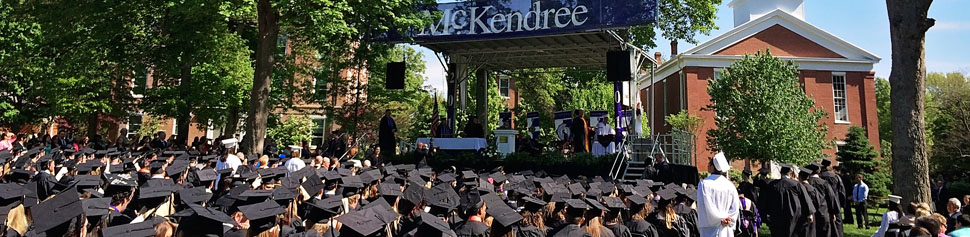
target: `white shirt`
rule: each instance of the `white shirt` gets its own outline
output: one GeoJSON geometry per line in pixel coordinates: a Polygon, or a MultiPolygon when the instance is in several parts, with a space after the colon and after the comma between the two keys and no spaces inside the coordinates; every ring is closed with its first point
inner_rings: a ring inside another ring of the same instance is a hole
{"type": "Polygon", "coordinates": [[[898,213],[895,211],[890,211],[883,214],[882,219],[880,226],[877,230],[872,236],[873,237],[881,237],[885,236],[886,232],[888,231],[889,225],[894,223],[898,223],[899,221],[898,213]]]}
{"type": "Polygon", "coordinates": [[[723,176],[714,174],[709,176],[700,182],[697,189],[697,225],[701,237],[734,237],[734,230],[738,220],[740,203],[737,192],[732,182],[723,176]],[[727,226],[721,225],[721,220],[731,217],[733,221],[727,226]]]}
{"type": "Polygon", "coordinates": [[[303,169],[306,166],[304,161],[302,159],[298,158],[290,158],[285,164],[285,166],[289,172],[287,174],[303,169]]]}
{"type": "Polygon", "coordinates": [[[606,135],[615,134],[615,131],[607,124],[603,122],[601,122],[597,125],[596,134],[597,135],[606,135]]]}
{"type": "MultiPolygon", "coordinates": [[[[242,164],[242,163],[240,159],[236,156],[233,154],[229,154],[225,160],[225,162],[221,161],[221,160],[217,162],[216,166],[216,170],[221,170],[229,168],[233,170],[230,176],[235,174],[236,168],[242,164]]],[[[217,178],[217,179],[221,179],[221,173],[217,178]]]]}

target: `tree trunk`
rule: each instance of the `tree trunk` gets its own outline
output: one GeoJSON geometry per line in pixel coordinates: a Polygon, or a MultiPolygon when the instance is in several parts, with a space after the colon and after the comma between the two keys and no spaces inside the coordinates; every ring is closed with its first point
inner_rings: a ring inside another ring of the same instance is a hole
{"type": "Polygon", "coordinates": [[[238,124],[240,118],[239,114],[240,106],[238,105],[233,105],[229,107],[229,114],[228,114],[223,134],[227,135],[232,136],[237,132],[238,124]]]}
{"type": "MultiPolygon", "coordinates": [[[[173,132],[177,133],[176,144],[183,145],[187,144],[191,119],[191,111],[192,105],[190,104],[190,100],[185,100],[178,108],[176,119],[177,130],[173,132]]],[[[179,86],[179,91],[181,98],[189,98],[192,84],[192,57],[191,53],[183,52],[181,70],[181,80],[179,86]]]]}
{"type": "Polygon", "coordinates": [[[488,88],[489,82],[488,72],[484,69],[478,69],[476,72],[476,107],[477,115],[481,124],[485,125],[489,124],[487,119],[488,117],[488,90],[491,88],[488,88]]]}
{"type": "Polygon", "coordinates": [[[930,187],[924,113],[926,68],[925,61],[924,44],[926,31],[934,25],[934,20],[926,16],[932,0],[887,0],[887,5],[892,45],[892,71],[889,79],[891,87],[891,109],[893,134],[892,143],[892,164],[894,193],[903,196],[903,203],[916,202],[931,202],[930,187]]]}
{"type": "MultiPolygon", "coordinates": [[[[85,132],[87,137],[93,140],[98,133],[99,128],[100,124],[100,112],[96,112],[88,115],[86,123],[86,130],[85,132]]],[[[79,140],[75,140],[79,142],[81,141],[79,140]]],[[[74,138],[77,139],[79,138],[74,138]]]]}
{"type": "Polygon", "coordinates": [[[262,153],[264,138],[266,131],[266,125],[270,110],[268,98],[270,91],[272,70],[274,63],[274,54],[276,53],[277,41],[279,30],[278,17],[279,19],[278,11],[272,7],[270,0],[257,0],[257,7],[258,23],[256,62],[253,87],[251,91],[250,106],[247,119],[245,136],[243,140],[242,150],[251,154],[258,154],[262,153]]]}

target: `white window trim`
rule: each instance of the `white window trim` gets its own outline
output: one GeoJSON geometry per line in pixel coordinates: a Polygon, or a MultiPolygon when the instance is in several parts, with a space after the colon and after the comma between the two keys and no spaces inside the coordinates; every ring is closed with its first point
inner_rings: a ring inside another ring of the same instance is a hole
{"type": "Polygon", "coordinates": [[[832,72],[831,79],[832,81],[831,86],[832,84],[833,112],[833,118],[835,124],[851,124],[849,111],[848,104],[848,99],[847,80],[845,72],[832,72]],[[844,93],[842,99],[845,101],[844,108],[846,115],[846,120],[840,120],[836,114],[837,113],[836,108],[835,85],[834,77],[842,75],[843,93],[844,93]]]}
{"type": "MultiPolygon", "coordinates": [[[[144,116],[143,112],[135,112],[137,113],[133,113],[129,114],[129,118],[134,116],[138,116],[141,120],[140,122],[139,120],[139,130],[143,125],[144,120],[144,116]]],[[[129,120],[125,125],[126,130],[128,130],[128,134],[125,134],[126,137],[130,137],[132,135],[137,135],[137,131],[133,131],[131,128],[131,121],[129,120]]]]}
{"type": "Polygon", "coordinates": [[[499,95],[503,98],[510,98],[511,94],[511,81],[509,77],[504,75],[498,77],[498,89],[499,95]],[[506,85],[507,91],[506,95],[502,95],[502,80],[506,80],[507,81],[506,85]]]}

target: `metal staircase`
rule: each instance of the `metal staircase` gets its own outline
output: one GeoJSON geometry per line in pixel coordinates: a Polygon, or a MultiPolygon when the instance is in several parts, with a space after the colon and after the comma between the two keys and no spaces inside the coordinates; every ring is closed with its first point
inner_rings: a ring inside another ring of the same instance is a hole
{"type": "Polygon", "coordinates": [[[620,148],[611,170],[610,177],[614,179],[619,179],[625,182],[633,182],[633,180],[642,178],[647,168],[652,165],[657,155],[664,157],[664,159],[676,164],[694,165],[691,159],[693,156],[693,143],[691,137],[686,137],[682,134],[678,134],[664,135],[659,134],[648,137],[627,137],[620,148]]]}

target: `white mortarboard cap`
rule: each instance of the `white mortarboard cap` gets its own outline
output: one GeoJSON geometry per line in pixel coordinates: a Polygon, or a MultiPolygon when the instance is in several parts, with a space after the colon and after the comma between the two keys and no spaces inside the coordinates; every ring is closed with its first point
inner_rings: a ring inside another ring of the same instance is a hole
{"type": "Polygon", "coordinates": [[[234,138],[229,138],[231,139],[225,139],[221,141],[221,142],[225,148],[232,148],[236,146],[238,142],[238,140],[234,138]]]}
{"type": "Polygon", "coordinates": [[[296,152],[294,151],[299,151],[303,149],[301,146],[293,145],[289,145],[290,150],[296,152]]]}
{"type": "Polygon", "coordinates": [[[719,152],[714,156],[713,161],[716,170],[720,171],[721,172],[726,172],[731,168],[730,164],[727,160],[723,152],[719,152]]]}
{"type": "Polygon", "coordinates": [[[901,196],[894,195],[890,195],[888,196],[889,200],[887,201],[892,202],[898,204],[900,203],[902,198],[901,196]]]}

